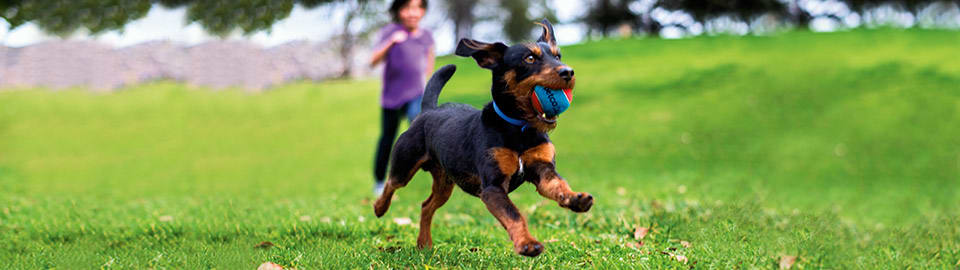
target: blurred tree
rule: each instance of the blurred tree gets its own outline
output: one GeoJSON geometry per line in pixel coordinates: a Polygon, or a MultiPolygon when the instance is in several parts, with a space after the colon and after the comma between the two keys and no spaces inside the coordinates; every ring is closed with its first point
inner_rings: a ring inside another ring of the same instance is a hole
{"type": "MultiPolygon", "coordinates": [[[[644,25],[640,15],[633,12],[629,7],[633,0],[597,0],[591,5],[582,20],[588,25],[588,36],[592,35],[592,31],[598,31],[601,35],[605,37],[620,25],[626,24],[635,29],[643,29],[646,31],[651,28],[658,28],[644,25]]],[[[659,28],[655,30],[659,33],[659,28]]]]}
{"type": "Polygon", "coordinates": [[[36,0],[24,1],[16,0],[0,1],[0,16],[9,23],[11,30],[27,22],[34,22],[44,31],[55,35],[64,36],[70,35],[77,29],[81,27],[88,29],[92,33],[98,33],[110,30],[122,29],[126,23],[144,17],[151,7],[151,0],[36,0]]]}
{"type": "MultiPolygon", "coordinates": [[[[187,9],[187,23],[199,23],[208,33],[222,37],[228,36],[238,30],[245,34],[270,30],[274,23],[289,16],[294,6],[299,4],[306,8],[313,8],[328,4],[341,4],[346,12],[340,33],[337,37],[341,59],[344,64],[340,76],[349,76],[352,71],[353,48],[358,39],[369,34],[372,29],[351,29],[360,18],[375,22],[377,15],[383,15],[369,8],[371,0],[32,0],[28,1],[14,0],[2,0],[0,4],[0,16],[11,24],[11,30],[29,21],[37,24],[43,31],[61,36],[68,36],[80,28],[85,28],[94,34],[110,30],[121,30],[129,22],[146,16],[154,3],[170,8],[183,7],[187,9]]],[[[367,26],[378,25],[374,23],[367,26]]]]}
{"type": "Polygon", "coordinates": [[[805,9],[800,6],[800,0],[789,0],[787,4],[787,8],[786,12],[789,17],[789,21],[798,29],[807,29],[801,26],[807,26],[813,18],[811,14],[805,9]]]}
{"type": "Polygon", "coordinates": [[[375,29],[373,26],[385,24],[389,19],[389,16],[383,16],[384,12],[388,8],[374,8],[373,1],[361,0],[346,0],[338,3],[344,7],[347,12],[341,25],[342,27],[337,39],[339,41],[338,48],[343,65],[339,77],[344,78],[348,77],[352,74],[353,68],[353,63],[354,49],[357,42],[369,36],[375,29]],[[360,29],[351,29],[355,24],[356,21],[367,21],[367,26],[360,29]]]}
{"type": "MultiPolygon", "coordinates": [[[[110,30],[118,30],[131,21],[144,17],[155,2],[169,8],[187,7],[187,22],[196,22],[212,34],[222,36],[228,35],[238,28],[245,34],[269,30],[273,23],[287,17],[296,3],[308,8],[313,8],[324,4],[350,1],[348,0],[32,0],[28,1],[18,0],[2,0],[0,4],[0,16],[15,28],[27,22],[33,22],[46,32],[62,36],[68,35],[80,28],[85,28],[94,34],[110,30]]],[[[367,0],[352,0],[362,2],[367,0]]]]}
{"type": "Polygon", "coordinates": [[[870,9],[885,5],[889,5],[903,9],[915,15],[919,12],[920,9],[932,3],[937,2],[937,0],[839,0],[845,3],[850,9],[861,14],[870,9]]]}
{"type": "Polygon", "coordinates": [[[548,5],[546,0],[523,1],[509,0],[500,0],[500,7],[506,12],[506,17],[502,18],[503,22],[504,32],[509,40],[513,42],[521,42],[531,40],[531,34],[534,29],[539,29],[541,27],[532,22],[545,18],[553,22],[557,22],[554,12],[548,5]],[[536,13],[530,11],[537,11],[536,13]]]}
{"type": "Polygon", "coordinates": [[[757,17],[766,14],[774,14],[784,17],[789,14],[787,4],[778,0],[660,0],[657,5],[668,10],[682,10],[688,13],[697,21],[702,23],[720,16],[731,16],[735,19],[748,22],[757,17]]]}
{"type": "Polygon", "coordinates": [[[454,42],[458,42],[460,39],[472,36],[473,25],[476,23],[476,18],[474,12],[474,10],[479,0],[447,0],[448,15],[454,23],[454,31],[455,37],[454,42]]]}

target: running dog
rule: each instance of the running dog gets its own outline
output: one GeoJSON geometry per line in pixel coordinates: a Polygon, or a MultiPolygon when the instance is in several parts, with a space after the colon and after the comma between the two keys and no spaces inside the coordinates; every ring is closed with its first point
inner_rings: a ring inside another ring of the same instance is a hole
{"type": "Polygon", "coordinates": [[[567,182],[557,172],[555,166],[555,148],[546,133],[556,128],[559,111],[545,112],[546,107],[558,109],[554,92],[569,104],[575,81],[573,69],[563,63],[551,23],[545,19],[540,24],[544,31],[536,42],[508,46],[501,42],[487,43],[469,39],[460,39],[455,55],[473,58],[479,66],[492,71],[492,101],[479,110],[466,104],[450,103],[437,106],[438,94],[457,68],[453,65],[444,66],[433,75],[426,86],[422,104],[422,112],[412,123],[409,129],[400,136],[392,153],[389,177],[383,192],[374,205],[375,215],[380,218],[387,212],[396,189],[406,186],[418,169],[430,172],[433,178],[432,193],[422,204],[419,236],[416,244],[420,249],[432,246],[431,223],[434,212],[448,200],[455,185],[467,193],[479,197],[488,209],[507,231],[517,253],[527,256],[538,256],[545,247],[531,235],[524,217],[507,195],[525,182],[533,183],[541,195],[575,212],[587,212],[593,204],[593,197],[587,193],[572,191],[567,182]],[[552,95],[545,103],[537,95],[552,95]]]}

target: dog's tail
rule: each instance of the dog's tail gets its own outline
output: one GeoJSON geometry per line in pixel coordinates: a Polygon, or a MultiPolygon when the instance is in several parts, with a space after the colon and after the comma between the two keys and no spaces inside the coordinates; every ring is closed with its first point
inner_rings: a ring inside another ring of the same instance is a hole
{"type": "Polygon", "coordinates": [[[433,109],[437,107],[438,97],[443,87],[452,76],[456,70],[456,66],[452,64],[449,64],[442,67],[434,73],[426,85],[424,94],[421,105],[421,111],[433,109]]]}

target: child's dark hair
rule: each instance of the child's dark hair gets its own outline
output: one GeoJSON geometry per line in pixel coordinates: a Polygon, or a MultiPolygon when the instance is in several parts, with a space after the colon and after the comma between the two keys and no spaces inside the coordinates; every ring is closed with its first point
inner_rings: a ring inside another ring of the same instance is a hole
{"type": "MultiPolygon", "coordinates": [[[[393,0],[389,10],[390,13],[394,22],[399,22],[399,15],[400,9],[407,5],[411,0],[393,0]]],[[[427,9],[428,5],[428,1],[426,0],[421,0],[421,7],[425,10],[427,9]]]]}

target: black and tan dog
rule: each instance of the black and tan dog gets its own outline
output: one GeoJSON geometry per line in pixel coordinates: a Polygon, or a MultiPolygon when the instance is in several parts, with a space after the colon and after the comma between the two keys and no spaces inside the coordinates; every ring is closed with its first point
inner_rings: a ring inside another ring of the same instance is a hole
{"type": "Polygon", "coordinates": [[[418,249],[432,246],[431,223],[434,212],[448,200],[455,184],[468,194],[478,196],[508,232],[517,253],[528,256],[538,256],[545,247],[529,233],[525,219],[506,195],[525,182],[533,183],[541,195],[558,202],[560,206],[579,212],[589,211],[593,203],[592,195],[572,191],[565,180],[555,170],[555,149],[546,133],[556,127],[557,116],[548,117],[534,109],[530,96],[537,85],[552,89],[572,89],[575,82],[573,69],[562,63],[552,26],[547,20],[542,20],[543,33],[537,42],[510,46],[500,43],[486,43],[468,39],[461,39],[456,50],[456,55],[473,57],[480,66],[491,70],[493,75],[492,92],[493,101],[480,110],[464,104],[450,104],[436,105],[440,90],[455,71],[455,65],[444,66],[433,75],[426,87],[422,105],[422,112],[399,138],[393,151],[388,183],[373,207],[378,218],[388,210],[395,190],[406,185],[419,168],[429,172],[433,175],[432,193],[422,205],[418,249]]]}

